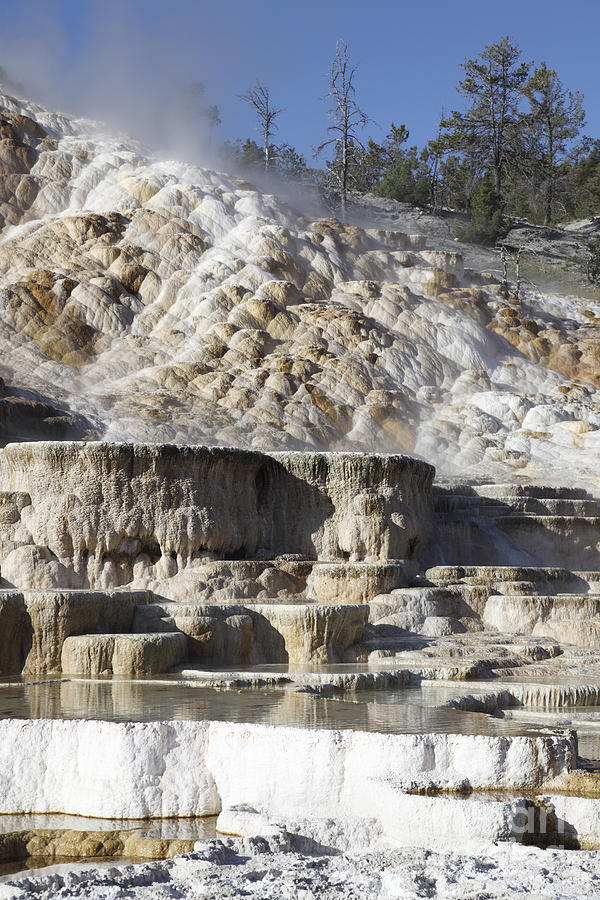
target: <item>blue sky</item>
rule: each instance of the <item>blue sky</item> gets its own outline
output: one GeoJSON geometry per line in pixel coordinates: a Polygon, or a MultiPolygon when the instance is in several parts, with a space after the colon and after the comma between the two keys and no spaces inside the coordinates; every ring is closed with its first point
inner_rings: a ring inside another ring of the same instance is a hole
{"type": "Polygon", "coordinates": [[[454,87],[461,76],[460,63],[507,33],[518,42],[526,59],[543,60],[557,70],[566,87],[583,92],[588,119],[587,132],[600,138],[600,81],[597,68],[600,0],[503,0],[499,5],[485,0],[411,0],[369,0],[279,0],[194,0],[1,0],[0,63],[38,99],[78,113],[108,118],[146,138],[164,125],[181,87],[194,81],[205,82],[208,100],[219,105],[222,117],[221,138],[254,136],[252,113],[238,98],[257,77],[268,85],[276,104],[287,108],[280,118],[278,139],[296,146],[310,159],[314,147],[324,138],[327,125],[327,74],[337,38],[345,38],[356,66],[357,101],[376,123],[369,130],[375,138],[382,138],[392,121],[408,125],[412,142],[420,145],[435,134],[442,104],[448,110],[461,104],[454,87]]]}

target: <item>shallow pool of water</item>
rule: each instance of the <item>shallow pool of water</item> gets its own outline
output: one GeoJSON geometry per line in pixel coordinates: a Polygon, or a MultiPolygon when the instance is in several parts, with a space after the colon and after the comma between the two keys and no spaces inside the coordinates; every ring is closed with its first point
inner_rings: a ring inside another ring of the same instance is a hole
{"type": "MultiPolygon", "coordinates": [[[[83,863],[89,864],[90,868],[97,868],[102,864],[107,864],[107,860],[93,857],[84,860],[61,857],[50,859],[34,857],[7,862],[0,862],[0,883],[12,880],[11,876],[21,875],[31,877],[48,875],[50,867],[62,868],[62,870],[71,873],[83,863]]],[[[139,864],[142,860],[135,858],[121,857],[110,860],[111,865],[139,864]]]]}
{"type": "Polygon", "coordinates": [[[332,729],[352,729],[392,733],[423,733],[434,732],[480,734],[523,734],[538,730],[530,724],[491,717],[485,714],[438,708],[438,704],[457,692],[461,687],[410,687],[387,691],[367,690],[328,699],[297,691],[294,686],[253,689],[220,689],[203,687],[199,684],[151,680],[85,679],[40,680],[4,682],[0,686],[0,718],[80,718],[116,721],[211,720],[332,729]]]}
{"type": "Polygon", "coordinates": [[[88,817],[56,813],[41,814],[36,813],[0,814],[0,834],[17,831],[48,830],[98,831],[128,831],[144,837],[165,840],[209,840],[216,836],[216,816],[180,818],[146,819],[117,819],[88,817]]]}
{"type": "MultiPolygon", "coordinates": [[[[0,835],[14,832],[48,830],[56,831],[60,830],[86,832],[130,832],[138,836],[163,840],[207,841],[216,837],[216,816],[197,818],[148,819],[136,820],[126,819],[102,819],[60,814],[32,814],[4,815],[0,814],[0,835]]],[[[105,857],[31,857],[0,862],[0,882],[9,876],[20,872],[34,875],[38,870],[53,866],[66,865],[69,870],[81,863],[97,866],[98,862],[120,865],[146,861],[145,859],[116,856],[109,860],[105,857]]]]}

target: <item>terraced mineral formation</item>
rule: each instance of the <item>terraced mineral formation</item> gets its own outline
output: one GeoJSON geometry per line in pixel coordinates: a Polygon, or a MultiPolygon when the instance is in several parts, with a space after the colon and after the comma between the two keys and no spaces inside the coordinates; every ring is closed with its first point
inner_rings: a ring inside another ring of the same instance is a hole
{"type": "Polygon", "coordinates": [[[345,650],[361,636],[369,614],[364,601],[383,588],[402,584],[433,535],[432,466],[408,457],[349,453],[262,453],[218,448],[39,442],[9,445],[0,452],[3,520],[0,524],[0,618],[7,647],[0,661],[1,672],[148,673],[164,671],[187,656],[239,664],[342,661],[345,650]],[[353,594],[343,587],[353,581],[353,594]]]}
{"type": "MultiPolygon", "coordinates": [[[[9,445],[0,452],[1,521],[0,526],[0,611],[4,650],[0,663],[3,674],[58,672],[88,674],[158,673],[188,659],[225,665],[400,661],[409,650],[414,668],[419,637],[435,639],[486,631],[522,634],[593,648],[600,630],[596,565],[600,536],[598,502],[582,490],[502,485],[432,487],[433,467],[404,456],[345,453],[261,453],[220,448],[39,442],[9,445]],[[559,555],[586,568],[570,570],[542,565],[559,555]],[[447,559],[489,563],[427,567],[427,562],[447,559]],[[529,535],[526,552],[518,538],[525,529],[529,535]]],[[[445,671],[461,671],[456,659],[445,671]]]]}
{"type": "Polygon", "coordinates": [[[487,834],[469,834],[471,818],[485,804],[474,795],[469,803],[451,796],[459,789],[477,792],[560,790],[568,784],[575,761],[575,742],[568,736],[497,738],[463,735],[393,735],[296,729],[291,740],[289,729],[216,722],[130,723],[40,721],[1,721],[1,766],[10,786],[2,795],[1,813],[56,812],[111,818],[210,816],[242,804],[288,822],[313,820],[313,836],[337,833],[339,843],[352,842],[352,829],[359,826],[374,846],[421,846],[435,835],[445,846],[509,837],[510,819],[506,809],[516,801],[488,805],[487,834]],[[48,761],[60,757],[77,761],[70,784],[57,778],[48,761]],[[32,765],[45,776],[34,783],[22,775],[17,751],[27,746],[32,765]],[[431,811],[420,827],[408,831],[399,827],[401,820],[429,807],[431,811]],[[372,759],[377,759],[378,776],[371,774],[372,759]],[[367,792],[356,791],[359,784],[370,786],[367,792]],[[438,791],[440,797],[420,797],[438,791]]]}
{"type": "MultiPolygon", "coordinates": [[[[138,870],[60,874],[0,886],[0,896],[107,896],[122,889],[136,897],[207,894],[209,881],[221,897],[246,884],[301,884],[330,890],[339,853],[355,884],[392,897],[405,876],[430,896],[436,885],[411,848],[447,850],[439,865],[462,870],[443,884],[492,896],[478,865],[506,880],[512,853],[524,891],[542,890],[544,873],[566,885],[564,852],[543,847],[600,849],[600,503],[597,496],[598,403],[596,315],[573,298],[514,296],[493,277],[465,270],[460,253],[431,249],[426,238],[309,218],[240,179],[181,163],[160,161],[126,137],[107,137],[99,126],[3,96],[0,123],[0,709],[0,858],[125,855],[165,857],[192,848],[189,836],[133,836],[122,819],[211,817],[224,840],[195,846],[194,856],[138,870]],[[38,816],[82,816],[76,833],[38,816]],[[89,816],[105,817],[104,833],[89,827],[89,816]]],[[[596,856],[581,854],[573,869],[593,897],[596,856]]]]}
{"type": "Polygon", "coordinates": [[[160,446],[40,443],[9,445],[0,454],[0,481],[10,513],[0,564],[5,578],[23,587],[41,587],[45,576],[55,586],[88,587],[109,583],[113,586],[173,575],[195,561],[217,559],[268,559],[287,554],[308,560],[371,562],[413,557],[431,533],[432,513],[430,487],[434,472],[432,466],[406,457],[344,453],[273,453],[266,455],[236,450],[160,446]],[[50,555],[46,575],[43,564],[29,565],[33,547],[44,548],[50,555]]]}

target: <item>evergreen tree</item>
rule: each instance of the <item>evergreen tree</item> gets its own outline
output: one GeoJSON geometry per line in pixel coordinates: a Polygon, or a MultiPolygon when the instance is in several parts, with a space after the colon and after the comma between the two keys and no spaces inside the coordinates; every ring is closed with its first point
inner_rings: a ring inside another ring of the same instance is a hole
{"type": "Polygon", "coordinates": [[[239,138],[233,142],[227,141],[223,144],[222,149],[223,154],[229,158],[231,162],[236,168],[241,167],[249,170],[264,167],[264,152],[254,140],[247,138],[243,143],[239,138]]]}
{"type": "Polygon", "coordinates": [[[544,199],[544,224],[548,226],[553,216],[553,205],[561,168],[571,143],[580,133],[585,120],[581,94],[569,92],[563,87],[557,73],[542,62],[541,66],[536,68],[524,87],[524,93],[530,104],[530,123],[539,146],[539,160],[542,176],[544,199]]]}
{"type": "Polygon", "coordinates": [[[295,148],[284,143],[277,151],[276,156],[276,163],[278,171],[283,177],[299,181],[308,180],[311,176],[312,170],[308,167],[303,154],[297,152],[295,148]]]}
{"type": "Polygon", "coordinates": [[[454,210],[463,210],[470,214],[473,197],[479,185],[481,178],[479,168],[474,168],[468,158],[454,154],[446,155],[442,163],[440,175],[441,186],[440,190],[443,200],[443,204],[454,210]]]}
{"type": "Polygon", "coordinates": [[[600,216],[600,139],[588,144],[582,156],[573,167],[572,176],[572,193],[574,197],[574,205],[568,212],[579,217],[600,216]]]}
{"type": "Polygon", "coordinates": [[[354,184],[357,190],[362,191],[378,190],[378,186],[386,175],[404,158],[405,150],[403,146],[409,135],[408,129],[404,125],[396,126],[392,122],[390,130],[383,142],[379,145],[369,137],[366,147],[356,149],[354,156],[354,169],[353,174],[354,184]]]}
{"type": "Polygon", "coordinates": [[[523,88],[531,65],[520,61],[521,53],[517,45],[506,36],[500,42],[485,47],[478,59],[466,59],[462,66],[466,75],[456,88],[468,103],[466,111],[453,111],[448,119],[444,122],[446,146],[469,157],[476,167],[485,169],[489,174],[497,202],[501,204],[503,193],[503,181],[512,160],[519,152],[519,132],[522,125],[522,115],[519,108],[523,88]]]}
{"type": "Polygon", "coordinates": [[[383,176],[375,191],[378,195],[424,207],[429,203],[431,191],[426,167],[423,158],[419,156],[417,147],[413,146],[399,155],[383,176]]]}
{"type": "Polygon", "coordinates": [[[596,236],[589,239],[587,246],[587,253],[588,257],[586,270],[589,281],[594,284],[600,284],[600,236],[596,236]]]}
{"type": "Polygon", "coordinates": [[[373,139],[369,138],[364,148],[356,147],[354,153],[353,187],[360,192],[368,192],[373,190],[389,166],[389,160],[385,145],[376,143],[373,139]]]}
{"type": "Polygon", "coordinates": [[[493,177],[490,173],[486,173],[481,181],[472,201],[470,220],[466,226],[458,229],[457,235],[461,240],[484,245],[494,245],[500,236],[505,235],[511,223],[505,221],[495,186],[493,177]]]}

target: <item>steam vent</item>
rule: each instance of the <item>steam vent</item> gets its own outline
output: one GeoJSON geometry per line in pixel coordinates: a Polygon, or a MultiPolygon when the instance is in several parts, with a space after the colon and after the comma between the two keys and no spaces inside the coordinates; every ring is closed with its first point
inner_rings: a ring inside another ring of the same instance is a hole
{"type": "Polygon", "coordinates": [[[238,177],[152,157],[136,142],[108,136],[96,125],[3,96],[0,165],[6,167],[0,216],[0,898],[290,898],[501,897],[492,884],[519,883],[523,894],[545,897],[547,879],[573,883],[576,897],[598,897],[600,834],[600,539],[598,329],[579,301],[534,293],[520,300],[463,247],[402,230],[394,218],[365,229],[329,218],[311,219],[238,177]]]}

